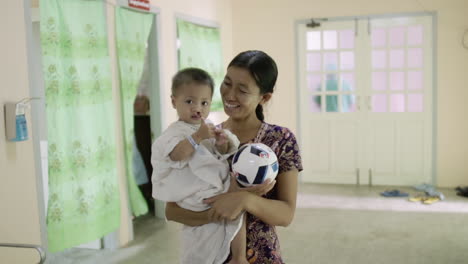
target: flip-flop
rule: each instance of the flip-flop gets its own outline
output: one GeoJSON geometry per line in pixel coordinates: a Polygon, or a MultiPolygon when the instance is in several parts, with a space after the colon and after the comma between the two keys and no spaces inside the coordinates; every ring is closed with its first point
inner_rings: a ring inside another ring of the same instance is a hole
{"type": "Polygon", "coordinates": [[[398,190],[394,189],[396,190],[387,190],[383,192],[379,193],[383,196],[386,197],[407,197],[408,195],[408,193],[402,192],[398,190]]]}
{"type": "Polygon", "coordinates": [[[441,200],[439,197],[435,196],[430,196],[432,197],[427,197],[427,198],[423,200],[423,204],[428,204],[428,205],[432,204],[441,200]]]}
{"type": "Polygon", "coordinates": [[[420,202],[425,200],[426,198],[427,200],[427,196],[421,195],[416,195],[418,196],[411,197],[407,200],[413,202],[420,202]]]}

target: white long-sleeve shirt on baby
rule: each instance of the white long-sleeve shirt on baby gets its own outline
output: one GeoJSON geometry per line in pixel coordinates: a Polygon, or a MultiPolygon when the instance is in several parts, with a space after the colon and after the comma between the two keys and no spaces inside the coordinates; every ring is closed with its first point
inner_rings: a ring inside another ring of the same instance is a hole
{"type": "Polygon", "coordinates": [[[228,152],[224,154],[218,152],[215,145],[215,139],[207,139],[202,141],[197,149],[191,157],[182,161],[171,161],[169,155],[178,143],[194,133],[198,130],[199,126],[186,123],[182,121],[178,121],[171,124],[153,144],[152,149],[152,157],[153,173],[152,177],[153,191],[153,198],[164,201],[177,202],[181,207],[195,211],[200,211],[208,209],[207,205],[203,203],[203,199],[225,192],[229,186],[229,165],[227,161],[228,157],[237,151],[239,144],[237,137],[228,130],[224,130],[230,143],[228,152]]]}

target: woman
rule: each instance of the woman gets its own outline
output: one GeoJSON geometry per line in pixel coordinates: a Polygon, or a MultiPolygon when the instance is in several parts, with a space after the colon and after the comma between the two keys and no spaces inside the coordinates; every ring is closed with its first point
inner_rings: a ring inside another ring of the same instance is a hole
{"type": "Polygon", "coordinates": [[[279,171],[276,181],[268,182],[258,186],[242,189],[234,186],[229,192],[211,198],[205,201],[213,206],[209,210],[202,212],[193,212],[180,208],[174,203],[167,203],[166,214],[167,219],[191,226],[197,226],[226,219],[232,220],[238,217],[243,211],[247,211],[247,257],[250,263],[283,263],[279,249],[279,243],[276,232],[275,226],[288,226],[291,222],[294,215],[296,204],[298,172],[302,170],[301,158],[295,137],[289,129],[264,122],[263,105],[271,99],[278,74],[276,64],[272,58],[262,51],[245,51],[236,56],[229,64],[225,78],[221,87],[221,92],[225,113],[230,117],[219,126],[228,129],[237,136],[242,144],[258,142],[266,144],[276,153],[279,163],[279,171]]]}

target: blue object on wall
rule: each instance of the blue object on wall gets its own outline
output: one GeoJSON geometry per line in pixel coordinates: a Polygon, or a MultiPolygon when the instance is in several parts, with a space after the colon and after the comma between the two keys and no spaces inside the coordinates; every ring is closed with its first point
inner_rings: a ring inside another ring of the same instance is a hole
{"type": "Polygon", "coordinates": [[[28,139],[28,135],[27,124],[25,114],[19,114],[21,115],[16,115],[16,137],[11,141],[24,141],[28,139]]]}

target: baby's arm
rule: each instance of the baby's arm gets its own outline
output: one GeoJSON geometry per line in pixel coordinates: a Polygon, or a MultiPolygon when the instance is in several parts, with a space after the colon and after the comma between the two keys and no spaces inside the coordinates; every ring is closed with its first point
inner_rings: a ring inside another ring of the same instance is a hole
{"type": "MultiPolygon", "coordinates": [[[[195,151],[195,147],[191,144],[188,137],[177,144],[169,155],[169,156],[172,161],[178,161],[185,160],[192,156],[195,151]]],[[[214,137],[214,126],[205,124],[205,122],[201,122],[200,128],[194,133],[191,136],[196,144],[200,144],[201,141],[205,139],[214,137]]]]}
{"type": "MultiPolygon", "coordinates": [[[[180,161],[188,159],[193,153],[195,150],[188,139],[184,139],[177,144],[169,155],[170,159],[173,161],[180,161]]],[[[191,136],[198,145],[201,140],[199,136],[198,136],[196,132],[191,136]]]]}

